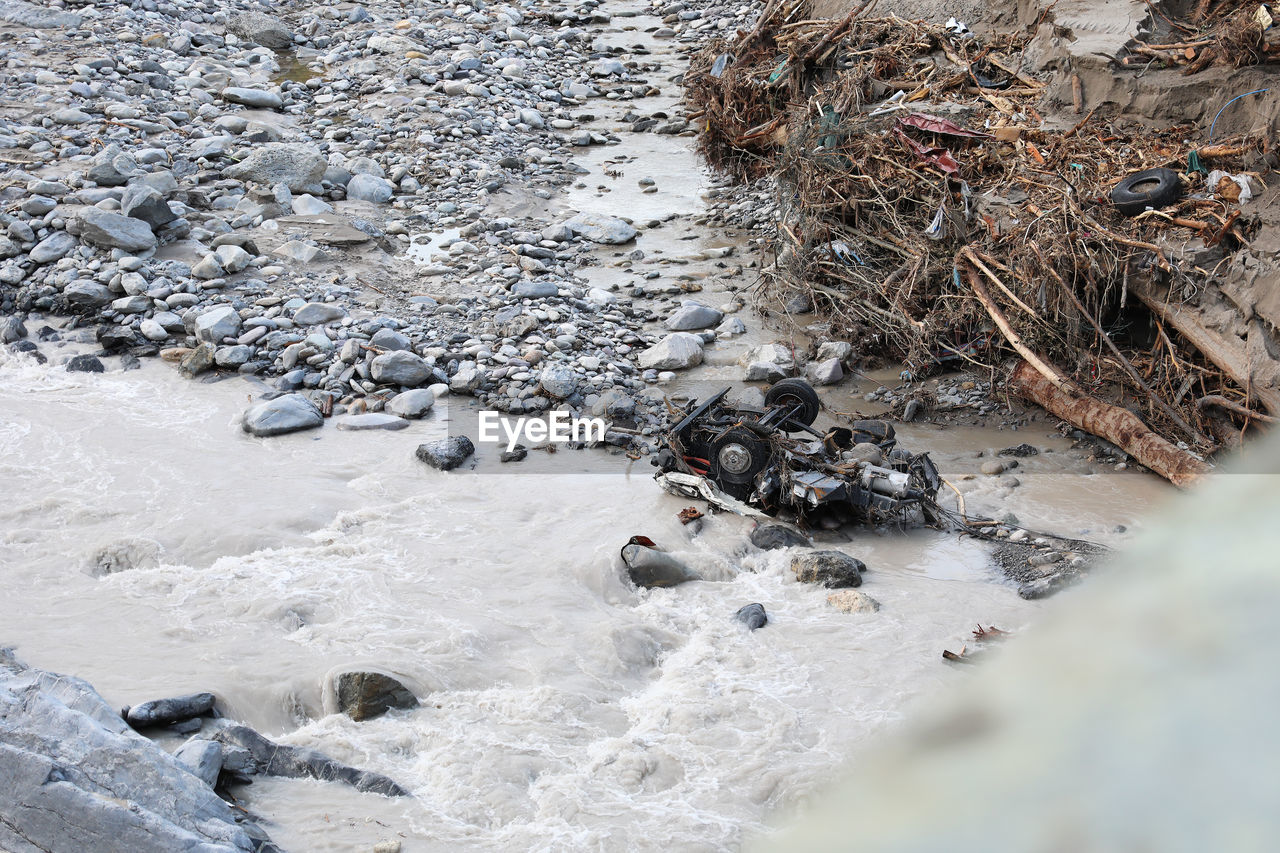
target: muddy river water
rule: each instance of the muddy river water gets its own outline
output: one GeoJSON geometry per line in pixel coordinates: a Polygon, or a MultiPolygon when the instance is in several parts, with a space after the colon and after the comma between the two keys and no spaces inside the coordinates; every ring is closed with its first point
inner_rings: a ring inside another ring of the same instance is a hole
{"type": "MultiPolygon", "coordinates": [[[[243,792],[248,806],[286,850],[351,850],[398,838],[407,850],[723,850],[748,842],[840,773],[853,750],[964,672],[942,664],[940,650],[959,647],[977,622],[1016,631],[1032,626],[1047,603],[1023,601],[992,567],[984,544],[945,534],[847,531],[824,544],[855,555],[870,567],[863,589],[883,605],[879,613],[846,615],[826,604],[826,591],[794,582],[785,552],[760,552],[746,544],[752,521],[718,514],[696,536],[675,517],[688,502],[661,493],[647,464],[595,451],[536,453],[519,466],[499,466],[494,447],[481,447],[476,467],[443,474],[412,459],[417,443],[443,435],[466,402],[445,397],[431,418],[394,433],[311,432],[265,440],[246,437],[237,421],[255,387],[241,380],[194,384],[159,362],[131,372],[75,375],[0,351],[0,580],[6,592],[1,640],[32,665],[85,677],[116,705],[203,689],[217,693],[224,711],[287,743],[310,745],[349,763],[387,774],[414,792],[411,800],[390,800],[316,782],[261,780],[243,792]],[[359,723],[333,711],[325,693],[326,677],[346,668],[375,668],[397,675],[423,700],[422,708],[359,723]],[[617,552],[637,532],[664,544],[710,579],[671,589],[638,592],[626,582],[617,552]],[[752,633],[731,619],[737,607],[764,603],[771,624],[752,633]]],[[[1028,525],[1118,544],[1167,493],[1147,474],[1094,469],[1045,426],[1009,431],[918,426],[901,431],[908,448],[933,450],[944,476],[963,483],[971,512],[1014,512],[1028,525]],[[1027,461],[1011,494],[977,477],[977,454],[1023,441],[1051,451],[1027,461]]],[[[637,135],[639,141],[590,149],[579,161],[591,172],[564,202],[642,218],[698,212],[707,185],[683,137],[637,135]],[[658,192],[643,193],[643,177],[654,177],[658,192]]],[[[648,259],[689,255],[742,240],[697,228],[684,218],[640,236],[648,259]]],[[[749,336],[712,348],[710,362],[672,388],[692,393],[726,379],[740,347],[772,337],[754,321],[749,336]]],[[[601,287],[664,265],[632,266],[607,253],[587,272],[601,287]]],[[[876,382],[854,379],[825,397],[843,411],[876,382]]],[[[630,45],[657,20],[621,19],[609,37],[630,45]]]]}

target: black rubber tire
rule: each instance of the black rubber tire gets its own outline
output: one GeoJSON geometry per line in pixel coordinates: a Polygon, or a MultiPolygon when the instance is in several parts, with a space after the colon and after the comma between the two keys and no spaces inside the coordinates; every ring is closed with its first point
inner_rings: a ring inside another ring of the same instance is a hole
{"type": "Polygon", "coordinates": [[[756,476],[768,467],[772,458],[772,447],[769,442],[748,429],[736,427],[728,430],[713,443],[709,452],[710,469],[709,476],[723,492],[741,500],[747,500],[753,492],[756,476]]]}
{"type": "Polygon", "coordinates": [[[1176,171],[1166,168],[1155,168],[1136,173],[1123,179],[1111,192],[1111,200],[1118,211],[1125,216],[1136,216],[1149,208],[1160,209],[1176,202],[1182,195],[1183,191],[1180,177],[1176,171]]]}
{"type": "MultiPolygon", "coordinates": [[[[805,426],[811,426],[817,418],[821,405],[817,393],[809,383],[801,379],[783,379],[773,385],[765,394],[766,404],[771,407],[779,404],[792,408],[802,406],[801,411],[793,418],[805,426]]],[[[798,431],[794,429],[787,429],[784,421],[783,430],[790,432],[798,431]]]]}

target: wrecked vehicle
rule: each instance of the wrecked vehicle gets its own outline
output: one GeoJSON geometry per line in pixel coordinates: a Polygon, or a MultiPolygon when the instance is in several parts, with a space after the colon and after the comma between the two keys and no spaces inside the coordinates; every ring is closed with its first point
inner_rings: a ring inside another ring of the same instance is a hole
{"type": "Polygon", "coordinates": [[[666,434],[665,445],[652,463],[661,469],[656,478],[668,492],[702,499],[731,511],[775,515],[785,510],[794,513],[811,526],[831,526],[852,523],[938,524],[940,512],[935,499],[942,480],[927,453],[913,454],[897,446],[894,426],[882,420],[859,420],[821,433],[813,427],[821,405],[815,390],[801,379],[785,379],[773,385],[765,395],[765,409],[729,404],[727,387],[703,401],[690,402],[682,419],[666,434]]]}

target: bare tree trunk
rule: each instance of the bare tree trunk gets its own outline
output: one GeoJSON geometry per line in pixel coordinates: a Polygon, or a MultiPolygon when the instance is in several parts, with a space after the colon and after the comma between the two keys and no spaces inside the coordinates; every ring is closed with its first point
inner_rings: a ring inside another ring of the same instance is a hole
{"type": "Polygon", "coordinates": [[[1155,434],[1135,415],[1127,410],[1091,398],[1064,393],[1026,361],[1019,361],[1010,380],[1010,390],[1019,396],[1029,399],[1056,416],[1121,448],[1141,464],[1180,487],[1192,486],[1210,470],[1206,464],[1155,434]]]}

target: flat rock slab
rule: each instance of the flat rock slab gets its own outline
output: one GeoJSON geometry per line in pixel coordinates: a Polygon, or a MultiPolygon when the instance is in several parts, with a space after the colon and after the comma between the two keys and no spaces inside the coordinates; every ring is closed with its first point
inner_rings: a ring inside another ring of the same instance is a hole
{"type": "Polygon", "coordinates": [[[370,235],[351,226],[336,214],[324,213],[309,216],[293,215],[279,217],[274,220],[279,226],[279,233],[288,233],[295,238],[299,235],[330,246],[345,246],[365,244],[373,239],[370,235]]]}
{"type": "Polygon", "coordinates": [[[387,430],[391,431],[405,429],[410,425],[408,421],[393,414],[375,413],[360,414],[344,416],[336,419],[336,428],[340,430],[355,431],[380,430],[387,430]]]}
{"type": "Polygon", "coordinates": [[[637,229],[618,217],[594,213],[580,213],[563,224],[576,235],[593,242],[609,245],[618,245],[631,242],[637,235],[637,229]]]}

